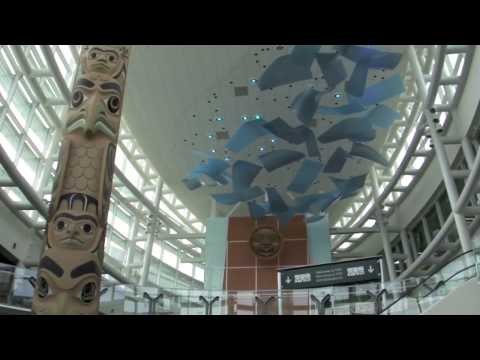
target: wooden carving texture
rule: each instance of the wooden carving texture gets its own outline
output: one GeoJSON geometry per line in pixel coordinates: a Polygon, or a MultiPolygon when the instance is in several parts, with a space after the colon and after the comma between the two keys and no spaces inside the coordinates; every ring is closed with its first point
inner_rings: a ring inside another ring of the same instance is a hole
{"type": "Polygon", "coordinates": [[[108,210],[113,178],[115,151],[118,138],[123,98],[130,47],[113,45],[89,45],[83,47],[80,56],[80,62],[74,83],[71,99],[65,118],[65,130],[52,192],[52,199],[49,209],[46,246],[41,258],[32,309],[35,314],[98,314],[99,296],[108,210]]]}

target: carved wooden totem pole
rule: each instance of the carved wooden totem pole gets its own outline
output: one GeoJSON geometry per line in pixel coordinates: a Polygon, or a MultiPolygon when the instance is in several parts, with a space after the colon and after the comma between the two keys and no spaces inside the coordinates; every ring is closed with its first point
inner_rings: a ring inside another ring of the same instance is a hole
{"type": "Polygon", "coordinates": [[[37,280],[32,309],[34,314],[98,314],[99,296],[108,210],[113,178],[115,153],[119,130],[130,46],[102,45],[89,45],[83,47],[80,56],[80,62],[73,88],[71,101],[65,119],[65,131],[61,149],[48,217],[46,246],[40,260],[37,280]]]}

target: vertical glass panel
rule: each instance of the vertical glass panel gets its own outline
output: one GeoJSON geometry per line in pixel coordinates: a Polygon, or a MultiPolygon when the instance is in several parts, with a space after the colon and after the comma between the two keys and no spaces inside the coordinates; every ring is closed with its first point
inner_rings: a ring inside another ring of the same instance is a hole
{"type": "Polygon", "coordinates": [[[4,122],[2,127],[0,129],[0,144],[7,154],[10,159],[13,160],[16,154],[16,149],[21,139],[20,133],[17,130],[12,124],[9,115],[7,115],[4,122]]]}
{"type": "Polygon", "coordinates": [[[412,232],[416,246],[418,252],[420,253],[425,249],[427,245],[424,233],[423,228],[422,222],[420,222],[413,228],[412,232]]]}
{"type": "Polygon", "coordinates": [[[0,54],[3,56],[0,56],[0,93],[5,99],[7,96],[8,91],[13,82],[14,76],[15,78],[14,72],[11,71],[6,62],[6,57],[4,49],[1,49],[0,54]]]}
{"type": "Polygon", "coordinates": [[[437,214],[435,207],[434,207],[427,213],[426,218],[427,222],[430,233],[431,238],[433,239],[440,229],[441,227],[440,221],[437,214]]]}
{"type": "Polygon", "coordinates": [[[10,108],[13,114],[20,125],[24,127],[26,126],[28,115],[31,109],[32,105],[25,96],[24,92],[20,86],[17,88],[12,100],[12,103],[10,104],[10,108]]]}
{"type": "Polygon", "coordinates": [[[31,126],[28,130],[27,135],[32,141],[35,146],[39,151],[43,153],[46,149],[47,142],[49,131],[49,129],[45,127],[41,120],[39,119],[37,111],[33,114],[31,126]]]}
{"type": "Polygon", "coordinates": [[[162,261],[174,268],[176,268],[177,261],[177,257],[176,254],[173,253],[165,249],[164,249],[162,261]]]}
{"type": "Polygon", "coordinates": [[[114,221],[114,225],[115,229],[119,231],[123,236],[128,237],[129,235],[130,228],[132,216],[124,211],[119,207],[117,207],[116,217],[115,217],[114,221]]]}
{"type": "Polygon", "coordinates": [[[20,158],[17,165],[17,168],[22,175],[29,184],[33,185],[35,179],[37,174],[37,171],[40,160],[26,144],[25,145],[21,154],[20,153],[20,158]]]}

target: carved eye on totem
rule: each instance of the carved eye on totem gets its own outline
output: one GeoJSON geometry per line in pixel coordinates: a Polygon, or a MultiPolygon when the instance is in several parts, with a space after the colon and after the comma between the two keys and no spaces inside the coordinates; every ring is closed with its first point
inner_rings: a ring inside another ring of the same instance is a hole
{"type": "Polygon", "coordinates": [[[44,277],[40,276],[37,282],[37,291],[38,295],[40,298],[44,298],[50,294],[51,294],[51,289],[50,289],[47,281],[44,277]]]}
{"type": "Polygon", "coordinates": [[[95,300],[96,292],[96,284],[93,282],[88,282],[82,289],[80,297],[80,300],[84,303],[90,303],[95,300]]]}
{"type": "Polygon", "coordinates": [[[75,108],[79,107],[82,104],[84,100],[84,95],[82,91],[78,89],[74,91],[72,98],[72,106],[75,108]]]}
{"type": "Polygon", "coordinates": [[[90,223],[84,223],[80,225],[81,229],[85,234],[90,235],[93,233],[94,233],[95,227],[95,225],[90,223]]]}
{"type": "Polygon", "coordinates": [[[56,230],[60,232],[65,230],[67,226],[66,222],[63,220],[59,219],[59,221],[58,219],[55,225],[56,230]]]}
{"type": "Polygon", "coordinates": [[[97,53],[95,50],[92,50],[89,54],[89,58],[92,59],[96,59],[98,54],[97,53]]]}
{"type": "Polygon", "coordinates": [[[120,109],[120,99],[118,96],[114,95],[113,95],[109,97],[107,101],[107,106],[109,110],[112,114],[116,114],[120,109]]]}
{"type": "Polygon", "coordinates": [[[108,60],[111,64],[112,63],[116,64],[118,61],[118,57],[116,55],[112,54],[108,55],[108,60]]]}

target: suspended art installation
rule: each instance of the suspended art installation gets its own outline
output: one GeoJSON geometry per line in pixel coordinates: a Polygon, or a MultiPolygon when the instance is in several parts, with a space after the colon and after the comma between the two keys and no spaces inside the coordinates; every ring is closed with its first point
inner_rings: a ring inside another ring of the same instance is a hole
{"type": "MultiPolygon", "coordinates": [[[[288,54],[277,57],[263,72],[254,83],[262,91],[306,81],[311,82],[295,96],[289,107],[295,116],[297,123],[292,123],[277,116],[271,120],[261,117],[242,123],[225,145],[225,149],[239,155],[253,144],[265,138],[278,139],[280,147],[267,151],[262,147],[257,164],[241,160],[235,161],[232,167],[232,178],[225,172],[215,172],[215,177],[208,171],[202,172],[214,180],[218,186],[232,185],[232,192],[210,194],[218,203],[224,205],[233,205],[246,202],[251,218],[261,218],[271,213],[285,226],[295,214],[306,214],[309,222],[323,218],[325,211],[335,202],[356,195],[364,185],[367,171],[357,176],[345,175],[345,170],[352,161],[367,160],[388,167],[388,162],[375,148],[368,144],[376,139],[380,130],[387,129],[400,117],[400,113],[382,103],[397,97],[406,91],[400,73],[394,72],[368,86],[368,78],[370,71],[396,70],[401,62],[403,54],[383,50],[378,48],[353,45],[326,46],[316,45],[296,45],[291,48],[288,54]],[[302,162],[285,187],[266,186],[265,190],[254,184],[262,170],[274,177],[281,169],[302,162]],[[310,191],[321,177],[328,177],[334,186],[334,190],[317,193],[310,191]],[[320,131],[315,128],[316,114],[332,117],[331,126],[320,131]],[[337,106],[320,105],[325,97],[340,98],[344,95],[346,101],[337,106]],[[325,87],[319,86],[312,70],[315,65],[319,68],[325,87]],[[280,144],[289,144],[288,148],[282,148],[280,144]],[[292,201],[281,195],[287,193],[292,201]],[[243,181],[239,174],[246,174],[243,181]],[[325,153],[325,147],[329,147],[330,151],[325,153]],[[263,194],[266,199],[258,200],[263,194]],[[226,185],[224,179],[231,180],[226,185]]],[[[182,180],[187,188],[193,191],[204,185],[199,179],[198,168],[182,180]]]]}

